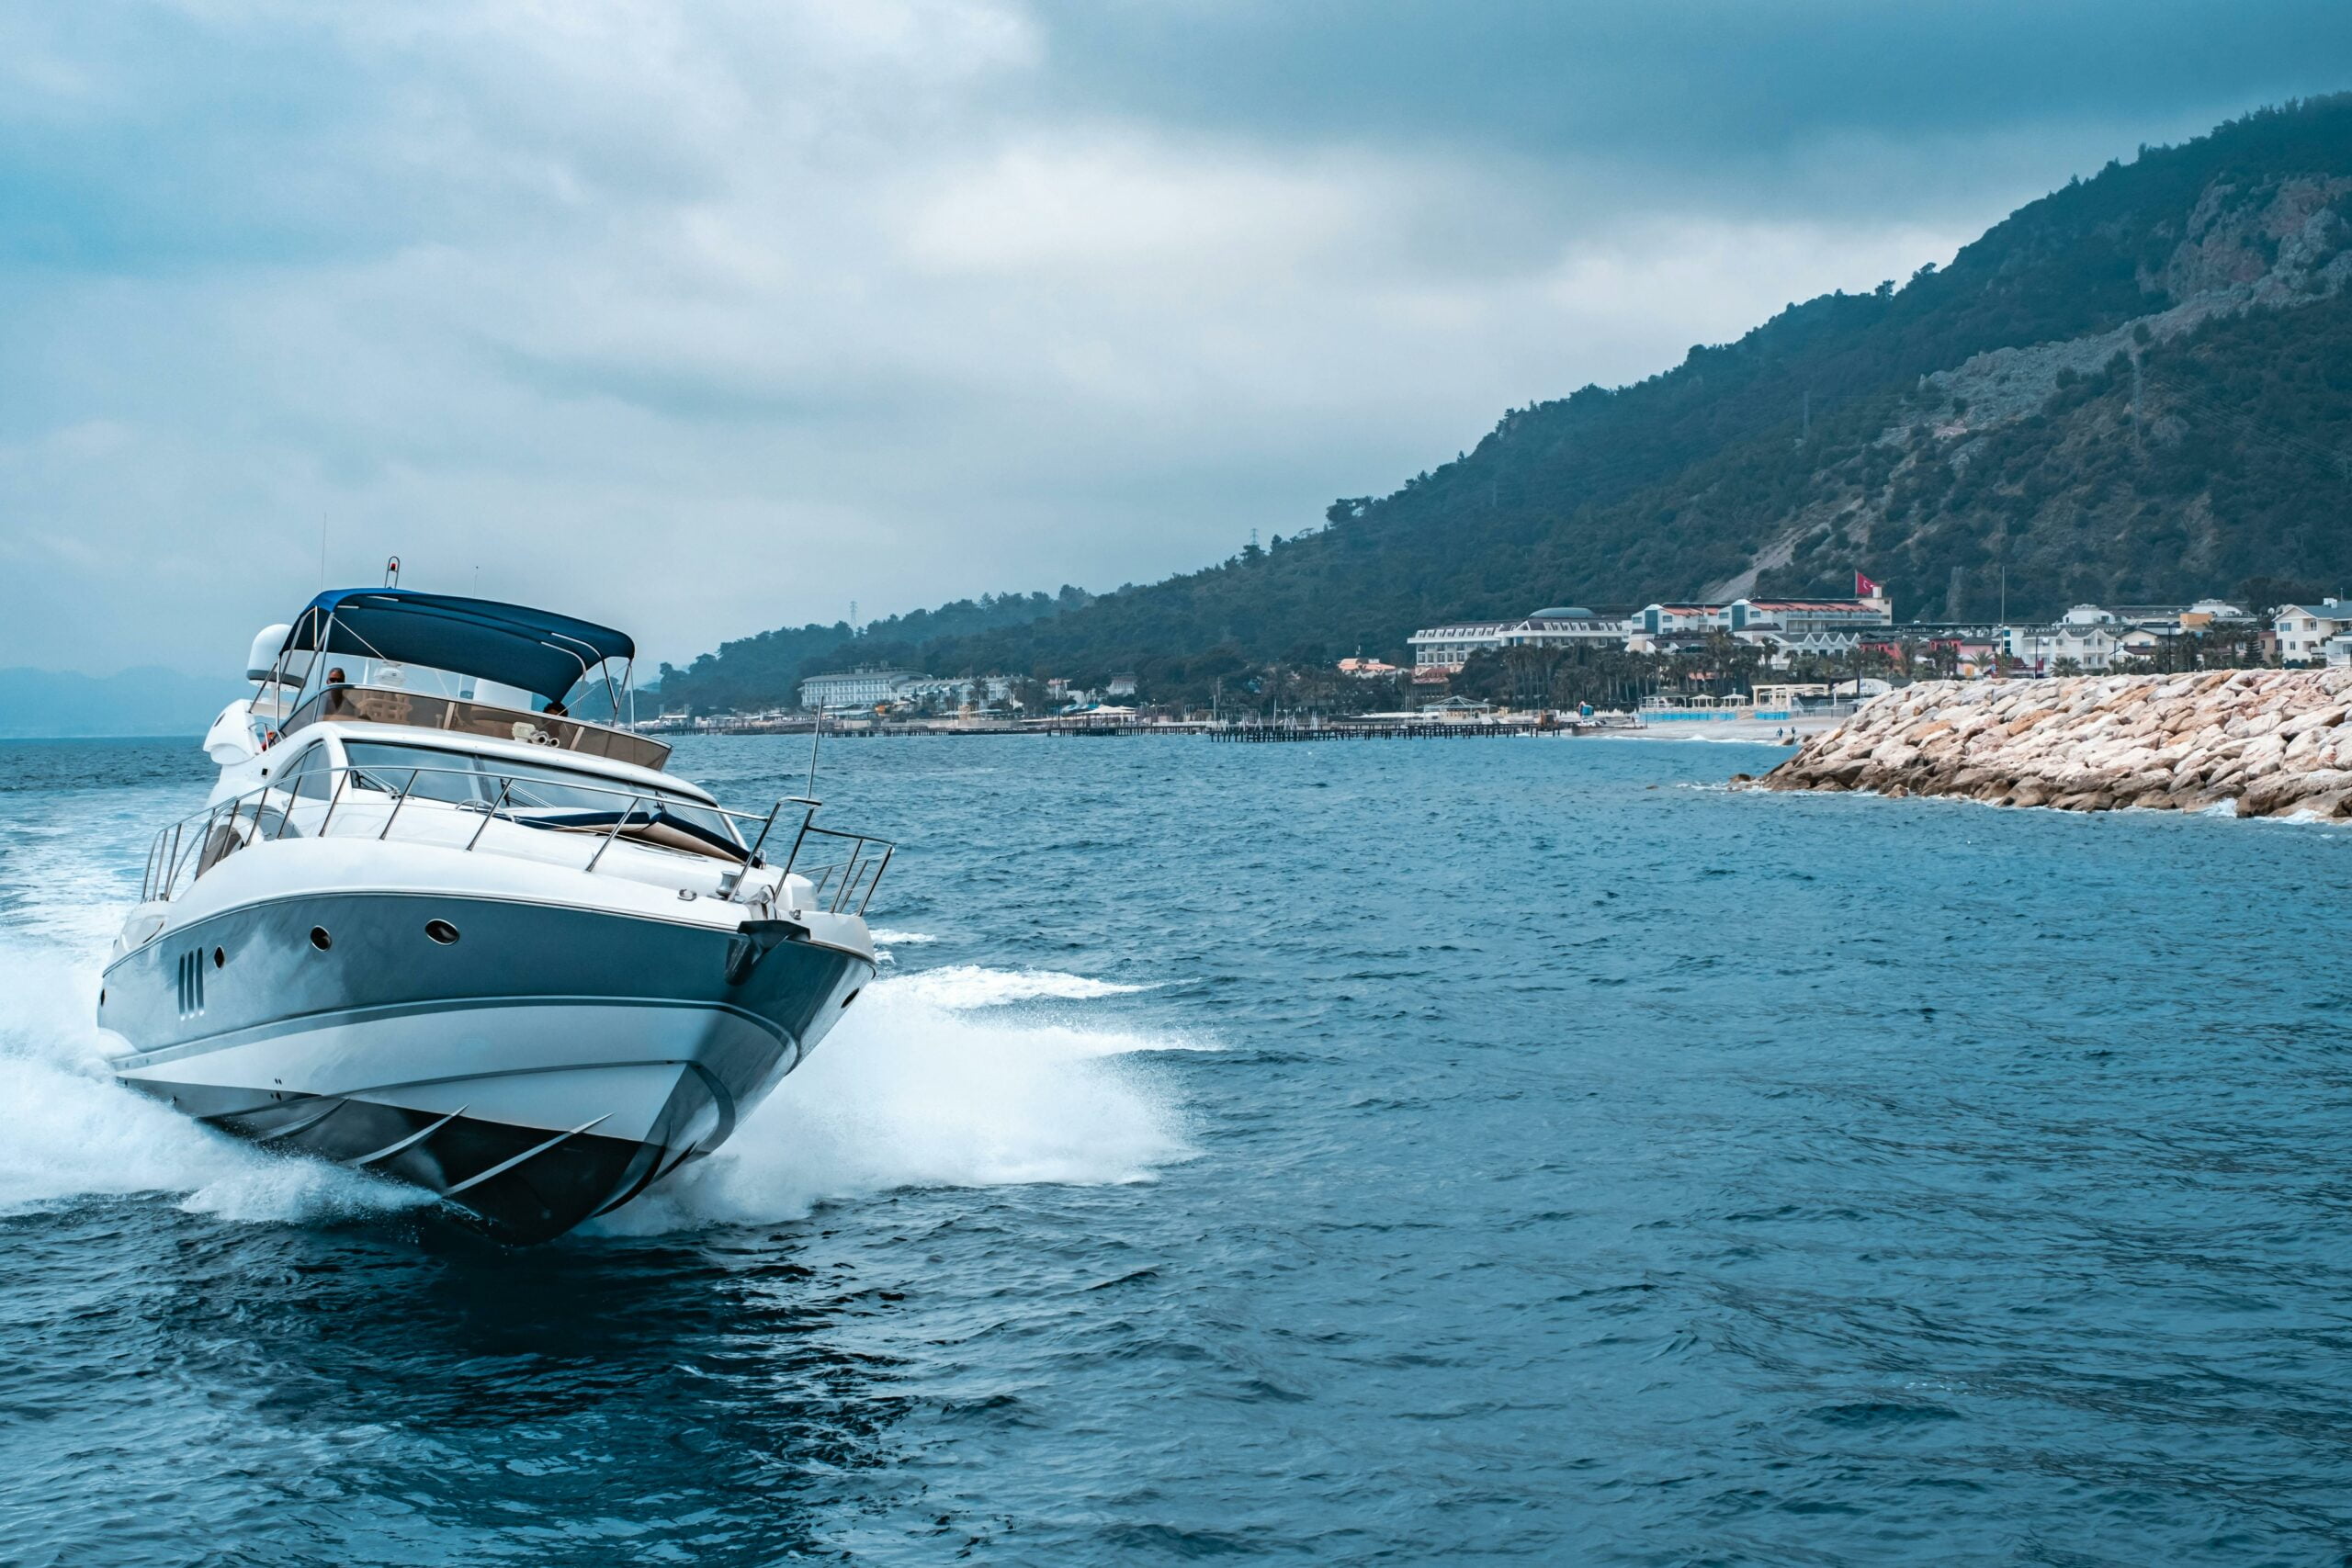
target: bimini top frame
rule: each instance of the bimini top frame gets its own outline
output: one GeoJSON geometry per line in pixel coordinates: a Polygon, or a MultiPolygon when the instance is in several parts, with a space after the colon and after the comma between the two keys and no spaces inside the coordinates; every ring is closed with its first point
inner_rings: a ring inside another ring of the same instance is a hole
{"type": "MultiPolygon", "coordinates": [[[[527,691],[554,702],[561,699],[580,681],[616,659],[633,669],[634,641],[623,632],[554,613],[509,604],[391,588],[363,588],[323,591],[298,615],[279,652],[282,669],[289,654],[307,651],[352,656],[450,671],[527,691]]],[[[607,690],[617,716],[619,694],[607,690]]],[[[629,672],[625,670],[620,689],[629,688],[629,672]]]]}

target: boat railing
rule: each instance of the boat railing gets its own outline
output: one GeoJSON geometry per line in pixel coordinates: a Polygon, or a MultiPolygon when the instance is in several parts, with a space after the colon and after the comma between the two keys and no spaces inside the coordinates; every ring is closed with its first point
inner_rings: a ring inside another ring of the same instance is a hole
{"type": "Polygon", "coordinates": [[[802,807],[793,843],[780,870],[807,878],[815,889],[809,908],[862,916],[896,850],[893,841],[814,824],[818,803],[804,797],[781,798],[765,814],[737,811],[658,791],[548,781],[541,775],[457,768],[345,766],[311,770],[202,808],[160,829],[150,846],[141,901],[168,901],[231,855],[250,845],[292,838],[345,838],[414,842],[548,863],[548,855],[521,852],[524,843],[541,849],[560,834],[581,838],[587,852],[578,869],[594,873],[616,840],[677,856],[729,863],[717,883],[722,896],[732,896],[746,869],[766,869],[762,852],[792,806],[802,807]],[[412,798],[481,818],[459,840],[447,814],[427,811],[402,815],[412,798]],[[486,834],[492,819],[550,835],[527,840],[486,834]],[[560,803],[544,798],[550,788],[561,794],[560,803]]]}
{"type": "Polygon", "coordinates": [[[806,808],[786,863],[786,874],[797,874],[808,878],[816,889],[813,901],[838,913],[853,908],[861,917],[896,851],[894,842],[813,824],[815,803],[795,799],[806,808]]]}

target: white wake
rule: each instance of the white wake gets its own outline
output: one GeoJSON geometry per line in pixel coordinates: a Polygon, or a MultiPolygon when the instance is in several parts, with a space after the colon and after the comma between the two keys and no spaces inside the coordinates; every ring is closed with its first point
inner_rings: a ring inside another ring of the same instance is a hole
{"type": "MultiPolygon", "coordinates": [[[[1047,971],[1012,971],[962,965],[875,982],[807,1065],[784,1081],[720,1151],[593,1228],[605,1234],[645,1234],[718,1223],[797,1218],[816,1204],[910,1187],[1140,1180],[1191,1154],[1176,1100],[1142,1058],[1155,1051],[1195,1048],[1183,1039],[1044,1018],[1006,1004],[1045,998],[1082,998],[1136,989],[1047,971]]],[[[0,1142],[0,1213],[52,1207],[99,1195],[164,1194],[187,1210],[253,1223],[312,1223],[431,1201],[424,1192],[315,1159],[273,1154],[213,1131],[117,1084],[105,1070],[93,1016],[99,966],[19,931],[0,932],[0,1101],[11,1107],[11,1136],[0,1142]]]]}
{"type": "Polygon", "coordinates": [[[186,1209],[244,1220],[277,1221],[321,1219],[430,1201],[428,1195],[320,1161],[279,1156],[219,1134],[117,1084],[105,1070],[93,1014],[99,984],[97,964],[76,965],[52,948],[0,939],[0,992],[10,998],[0,1026],[0,1102],[11,1107],[11,1136],[0,1142],[0,1213],[51,1207],[85,1197],[148,1193],[175,1194],[186,1209]]]}
{"type": "Polygon", "coordinates": [[[592,1228],[610,1234],[648,1234],[715,1223],[752,1223],[801,1217],[818,1204],[908,1188],[1141,1181],[1193,1154],[1176,1097],[1151,1069],[1149,1053],[1202,1048],[1184,1037],[1076,1025],[1001,1005],[1042,998],[1086,998],[1137,989],[1048,971],[1010,971],[964,965],[875,982],[811,1058],[752,1114],[724,1148],[592,1228]]]}

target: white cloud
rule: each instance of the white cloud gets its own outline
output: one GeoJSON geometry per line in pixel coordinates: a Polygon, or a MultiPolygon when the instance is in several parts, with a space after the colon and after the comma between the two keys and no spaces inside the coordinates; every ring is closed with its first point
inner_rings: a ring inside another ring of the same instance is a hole
{"type": "Polygon", "coordinates": [[[218,670],[316,584],[322,518],[336,579],[371,581],[383,554],[401,553],[415,584],[528,599],[632,626],[653,655],[676,659],[764,626],[1005,589],[1143,581],[1227,554],[1250,530],[1309,526],[1331,495],[1380,491],[1476,440],[1507,405],[1651,373],[1810,294],[1904,276],[2071,168],[2032,169],[1943,210],[1812,220],[1759,195],[1631,176],[1608,147],[1546,162],[1468,143],[1219,133],[1104,108],[1056,109],[1054,39],[1023,8],[978,0],[836,0],[681,6],[606,0],[376,7],[190,0],[47,27],[19,12],[0,28],[12,103],[0,108],[0,197],[16,193],[17,264],[1,265],[0,404],[0,661],[218,670]]]}

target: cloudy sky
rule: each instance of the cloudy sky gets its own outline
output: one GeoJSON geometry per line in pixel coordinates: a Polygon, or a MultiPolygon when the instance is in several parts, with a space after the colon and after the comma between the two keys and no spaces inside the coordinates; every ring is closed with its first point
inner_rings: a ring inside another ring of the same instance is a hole
{"type": "Polygon", "coordinates": [[[322,6],[311,0],[0,0],[0,665],[221,671],[320,581],[369,581],[395,551],[412,585],[536,601],[632,627],[656,659],[786,622],[884,613],[984,591],[1145,581],[1314,522],[1333,495],[1379,492],[1475,442],[1506,406],[1649,374],[1802,297],[1906,276],[2069,175],[2278,97],[2352,86],[2352,7],[2340,0],[582,0],[322,6]]]}

